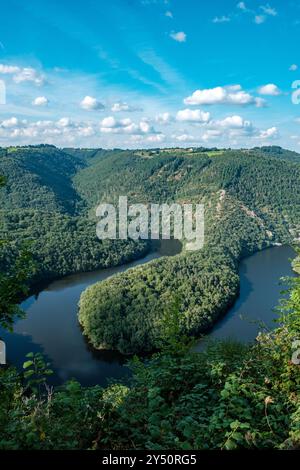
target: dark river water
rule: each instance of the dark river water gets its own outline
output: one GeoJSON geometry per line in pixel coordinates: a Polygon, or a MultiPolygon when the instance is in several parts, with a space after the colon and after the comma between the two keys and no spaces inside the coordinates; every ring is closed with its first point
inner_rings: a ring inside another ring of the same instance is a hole
{"type": "MultiPolygon", "coordinates": [[[[31,351],[42,352],[51,363],[54,373],[50,382],[56,385],[74,377],[84,385],[106,384],[107,380],[124,378],[130,374],[128,369],[124,364],[128,360],[116,352],[108,351],[96,351],[91,348],[82,334],[77,318],[78,302],[81,294],[89,285],[135,266],[148,262],[161,256],[173,255],[180,252],[180,245],[162,246],[160,250],[150,254],[145,258],[120,267],[105,269],[83,274],[73,275],[52,283],[36,296],[32,296],[22,303],[22,307],[26,314],[26,318],[16,321],[13,334],[0,330],[0,336],[6,343],[8,362],[21,368],[26,354],[31,351]]],[[[273,320],[276,316],[272,309],[277,305],[282,287],[279,283],[279,277],[293,274],[290,265],[290,258],[294,257],[294,251],[288,247],[275,247],[256,254],[244,260],[240,265],[241,287],[240,297],[223,319],[218,323],[207,337],[212,338],[234,338],[241,341],[249,341],[255,338],[260,325],[252,321],[262,321],[270,327],[274,326],[273,320]],[[240,315],[246,317],[241,320],[240,315]]],[[[203,339],[196,348],[203,349],[203,339]]]]}
{"type": "Polygon", "coordinates": [[[262,325],[270,329],[276,327],[276,321],[277,315],[274,309],[278,306],[278,302],[282,295],[285,286],[279,282],[281,277],[290,276],[296,276],[291,267],[291,259],[295,259],[295,252],[290,246],[277,246],[262,251],[242,260],[239,268],[240,280],[240,295],[234,305],[220,321],[216,324],[208,335],[202,340],[198,344],[195,349],[199,351],[204,349],[206,340],[217,339],[230,339],[242,342],[248,342],[252,341],[256,338],[258,331],[262,330],[262,325]]]}

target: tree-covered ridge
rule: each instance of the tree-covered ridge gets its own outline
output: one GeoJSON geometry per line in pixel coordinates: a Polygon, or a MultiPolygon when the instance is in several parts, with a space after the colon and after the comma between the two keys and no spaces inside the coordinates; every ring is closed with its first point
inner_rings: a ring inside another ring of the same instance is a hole
{"type": "Polygon", "coordinates": [[[75,184],[84,199],[93,205],[100,200],[116,201],[119,195],[127,194],[132,202],[203,202],[206,208],[205,229],[206,248],[202,252],[178,256],[174,259],[154,262],[140,270],[135,270],[89,288],[81,297],[79,318],[84,330],[95,347],[118,349],[123,352],[141,352],[155,347],[160,338],[161,324],[157,316],[161,310],[165,298],[171,298],[179,291],[181,298],[182,332],[199,335],[209,327],[235,298],[238,292],[237,271],[238,259],[275,243],[287,243],[298,237],[300,226],[300,165],[252,151],[248,153],[240,151],[222,151],[210,158],[208,152],[186,152],[182,150],[174,155],[162,151],[146,157],[136,153],[122,152],[109,159],[100,158],[95,164],[80,171],[75,178],[75,184]],[[211,274],[213,282],[208,286],[211,274]],[[118,180],[114,179],[117,172],[118,180]]]}
{"type": "Polygon", "coordinates": [[[146,266],[139,267],[92,286],[82,296],[80,302],[80,312],[79,319],[84,330],[94,346],[109,349],[117,349],[123,353],[142,352],[148,352],[159,347],[164,321],[163,311],[165,306],[177,295],[180,299],[181,327],[182,332],[196,335],[212,326],[220,314],[225,313],[236,297],[239,286],[239,279],[234,266],[230,258],[223,255],[221,251],[213,252],[206,249],[197,254],[177,256],[169,259],[161,259],[150,263],[146,266]]]}
{"type": "Polygon", "coordinates": [[[293,161],[298,163],[300,162],[300,158],[299,153],[285,149],[284,149],[279,146],[264,146],[262,147],[256,147],[251,150],[258,154],[264,154],[273,157],[285,160],[293,161]]]}
{"type": "MultiPolygon", "coordinates": [[[[85,293],[82,301],[90,300],[89,313],[83,320],[92,333],[94,345],[115,343],[120,349],[130,348],[139,349],[142,342],[150,349],[157,345],[161,351],[143,362],[137,359],[132,363],[133,375],[131,383],[83,388],[75,380],[55,389],[45,387],[46,378],[50,371],[40,355],[27,357],[22,374],[11,367],[0,367],[0,449],[105,449],[114,450],[137,449],[163,450],[226,449],[300,449],[300,385],[299,352],[295,343],[300,333],[300,278],[291,279],[288,296],[279,307],[279,327],[271,333],[261,332],[255,344],[246,347],[235,343],[216,343],[204,353],[191,353],[189,339],[183,333],[198,333],[200,328],[209,326],[233,298],[238,287],[237,262],[243,256],[273,243],[292,240],[298,233],[298,205],[292,206],[291,201],[297,204],[298,166],[285,161],[286,169],[273,165],[274,156],[263,156],[261,171],[255,169],[260,163],[246,152],[212,152],[194,152],[179,150],[175,153],[182,163],[173,172],[174,156],[169,155],[171,167],[165,164],[154,172],[156,185],[169,196],[171,187],[178,201],[204,201],[206,205],[207,235],[206,245],[203,251],[160,260],[104,282],[103,287],[96,285],[85,293]],[[185,162],[198,155],[200,164],[190,180],[188,167],[185,162]],[[256,174],[251,187],[239,183],[256,174]],[[286,171],[286,180],[280,180],[280,171],[286,171]],[[264,189],[259,175],[269,187],[264,189]],[[221,160],[228,156],[228,166],[221,160]],[[276,192],[276,180],[281,182],[276,192]]],[[[8,238],[8,246],[1,246],[1,256],[6,269],[0,283],[1,314],[15,314],[15,301],[7,292],[15,294],[21,290],[30,266],[25,267],[26,258],[18,256],[21,240],[31,240],[33,254],[36,258],[41,276],[44,269],[62,275],[70,269],[87,269],[90,262],[97,264],[101,260],[108,264],[120,259],[128,245],[98,245],[90,229],[95,222],[79,213],[76,217],[61,209],[41,211],[33,207],[21,208],[11,196],[9,209],[1,212],[1,238],[8,238]]],[[[86,150],[75,149],[73,153],[84,158],[84,165],[96,167],[101,159],[107,159],[107,179],[114,170],[109,162],[114,153],[100,151],[92,155],[86,150]]],[[[88,199],[87,184],[80,172],[74,176],[85,205],[93,209],[95,202],[88,199]]],[[[117,184],[124,182],[124,172],[120,172],[115,159],[115,182],[111,176],[112,191],[109,195],[114,201],[118,194],[117,184]]],[[[131,198],[146,197],[155,189],[155,183],[145,182],[146,192],[138,179],[139,192],[131,198]]],[[[141,158],[154,161],[168,156],[157,151],[141,158]]],[[[131,185],[139,175],[133,175],[136,162],[127,174],[131,185]]],[[[135,255],[142,245],[136,244],[131,247],[129,256],[135,255]]],[[[99,194],[107,197],[99,184],[99,194]]],[[[118,151],[121,159],[125,153],[118,151]]]]}
{"type": "Polygon", "coordinates": [[[122,241],[100,241],[96,236],[96,224],[95,213],[89,218],[85,204],[73,184],[73,178],[78,171],[88,165],[88,159],[102,150],[86,151],[78,149],[60,150],[53,146],[41,145],[25,147],[12,147],[0,150],[0,173],[4,176],[5,184],[0,191],[1,212],[0,221],[0,236],[9,242],[1,252],[0,263],[2,270],[7,269],[14,258],[14,254],[20,247],[24,241],[28,242],[36,265],[36,271],[30,278],[30,285],[51,280],[72,273],[86,271],[123,264],[146,254],[149,249],[148,244],[144,242],[122,241]]]}
{"type": "Polygon", "coordinates": [[[10,239],[10,247],[5,249],[2,255],[2,267],[8,266],[14,252],[23,240],[30,241],[37,271],[30,281],[48,280],[72,273],[120,264],[145,254],[150,245],[143,242],[101,241],[97,239],[95,231],[96,226],[95,209],[100,202],[117,202],[120,195],[128,195],[129,202],[154,203],[205,203],[205,251],[152,263],[141,270],[137,269],[95,286],[83,296],[79,318],[95,347],[117,348],[125,352],[148,350],[155,347],[160,337],[160,322],[156,319],[164,298],[171,298],[178,289],[182,298],[183,331],[198,334],[206,330],[230,304],[238,293],[237,271],[238,259],[275,243],[290,243],[299,236],[300,204],[300,166],[297,155],[276,147],[247,150],[187,149],[142,150],[60,149],[51,146],[0,149],[0,167],[6,178],[6,188],[2,190],[2,237],[10,239]]]}
{"type": "Polygon", "coordinates": [[[76,156],[72,156],[52,146],[36,146],[38,147],[0,149],[0,172],[6,179],[6,184],[0,195],[1,209],[39,209],[45,211],[55,211],[64,212],[72,214],[76,211],[77,206],[80,202],[80,199],[72,184],[72,178],[79,169],[84,166],[84,162],[76,156]]]}
{"type": "Polygon", "coordinates": [[[10,266],[15,254],[23,243],[27,242],[36,266],[35,273],[31,275],[31,284],[39,284],[44,281],[48,281],[74,273],[91,271],[100,268],[105,268],[123,264],[143,256],[149,251],[149,244],[145,241],[135,242],[131,240],[126,241],[120,240],[99,240],[96,235],[95,228],[95,221],[81,216],[73,217],[67,214],[29,209],[22,211],[18,210],[12,211],[0,211],[1,234],[8,241],[0,253],[0,262],[3,270],[10,266]]]}

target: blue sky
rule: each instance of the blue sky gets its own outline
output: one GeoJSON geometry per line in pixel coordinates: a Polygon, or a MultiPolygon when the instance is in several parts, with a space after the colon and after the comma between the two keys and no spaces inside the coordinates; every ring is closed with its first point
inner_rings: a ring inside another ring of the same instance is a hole
{"type": "Polygon", "coordinates": [[[6,90],[6,100],[0,96],[0,145],[51,143],[61,146],[106,147],[151,147],[188,146],[247,147],[272,144],[300,150],[300,107],[292,103],[292,83],[300,78],[299,38],[300,34],[300,1],[293,0],[268,2],[252,0],[243,2],[227,0],[202,1],[197,0],[35,0],[1,0],[0,45],[0,82],[6,90]]]}

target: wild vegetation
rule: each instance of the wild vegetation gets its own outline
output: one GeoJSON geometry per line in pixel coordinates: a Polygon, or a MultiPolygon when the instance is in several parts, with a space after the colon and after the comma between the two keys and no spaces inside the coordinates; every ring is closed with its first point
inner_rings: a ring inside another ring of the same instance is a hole
{"type": "Polygon", "coordinates": [[[119,265],[142,256],[149,251],[149,244],[145,242],[99,240],[96,236],[96,218],[88,215],[85,204],[74,187],[72,179],[76,172],[86,165],[84,150],[73,155],[52,146],[40,146],[0,149],[0,172],[5,178],[5,184],[0,191],[0,237],[7,241],[0,254],[0,264],[4,272],[10,266],[16,253],[25,242],[30,248],[37,270],[29,277],[31,286],[76,272],[89,271],[99,268],[119,265]]]}
{"type": "Polygon", "coordinates": [[[84,331],[96,348],[119,349],[122,353],[149,351],[156,348],[160,340],[161,326],[160,313],[165,302],[177,293],[181,295],[181,321],[182,333],[197,335],[206,331],[237,297],[239,287],[237,272],[238,262],[242,257],[273,244],[291,242],[299,235],[300,165],[291,159],[290,153],[276,151],[274,156],[265,150],[237,151],[214,151],[212,155],[202,150],[176,152],[175,156],[166,151],[156,152],[127,152],[95,156],[92,164],[76,174],[74,181],[83,199],[92,207],[99,201],[115,202],[120,194],[127,194],[131,202],[201,202],[205,204],[205,250],[191,254],[186,252],[171,259],[154,261],[141,269],[136,269],[90,287],[81,297],[79,319],[84,331]],[[120,177],[117,182],[115,178],[116,171],[120,177]]]}
{"type": "Polygon", "coordinates": [[[296,360],[299,356],[293,347],[295,338],[299,338],[300,324],[300,277],[290,280],[289,295],[281,304],[279,311],[279,327],[271,333],[260,333],[256,343],[249,347],[234,343],[214,343],[203,353],[190,352],[190,339],[181,335],[180,318],[177,301],[164,311],[163,350],[144,362],[136,358],[131,364],[134,375],[130,384],[113,384],[107,388],[95,387],[83,388],[75,381],[68,382],[64,386],[53,389],[47,387],[46,379],[51,372],[41,356],[29,355],[24,365],[24,374],[17,373],[13,368],[0,369],[0,449],[108,449],[112,450],[137,449],[165,450],[220,449],[300,449],[300,369],[296,360]]]}
{"type": "Polygon", "coordinates": [[[120,150],[58,149],[52,145],[0,149],[0,171],[6,178],[6,187],[0,191],[1,211],[1,237],[10,241],[1,252],[0,263],[4,270],[8,268],[24,240],[29,244],[37,270],[30,277],[30,285],[72,273],[116,265],[143,256],[151,247],[147,241],[97,240],[95,209],[100,202],[117,202],[120,195],[127,195],[130,203],[188,202],[205,204],[205,250],[190,254],[185,252],[173,258],[156,261],[141,269],[137,268],[88,289],[81,298],[79,320],[95,348],[114,348],[126,353],[154,350],[160,340],[162,322],[160,316],[162,306],[179,291],[181,298],[181,332],[197,335],[208,329],[236,298],[239,288],[237,271],[238,261],[244,256],[276,243],[290,243],[299,236],[300,167],[298,154],[276,147],[266,147],[249,150],[180,149],[124,151],[120,150]]]}
{"type": "Polygon", "coordinates": [[[22,374],[9,365],[0,368],[0,449],[152,449],[300,449],[300,383],[299,354],[294,348],[300,332],[300,277],[289,280],[289,292],[279,306],[278,328],[271,332],[262,332],[255,343],[247,347],[236,343],[213,343],[202,353],[191,352],[192,337],[210,326],[234,299],[238,291],[237,265],[241,257],[272,244],[290,242],[299,237],[299,164],[295,155],[280,149],[254,149],[250,151],[208,151],[204,149],[165,151],[154,150],[133,152],[66,149],[62,152],[49,145],[25,148],[1,149],[1,170],[6,180],[1,213],[1,244],[0,315],[2,325],[9,327],[20,312],[17,306],[19,295],[40,278],[47,279],[71,272],[116,264],[144,253],[150,246],[141,242],[100,242],[95,238],[93,213],[96,203],[115,201],[120,194],[129,194],[131,201],[147,202],[176,201],[204,202],[206,206],[206,243],[203,251],[191,253],[184,252],[174,258],[155,261],[143,268],[137,268],[88,289],[81,299],[80,319],[95,347],[116,347],[125,352],[159,350],[146,360],[134,359],[131,363],[133,374],[130,383],[113,384],[107,387],[83,387],[75,380],[53,389],[46,384],[52,368],[40,354],[27,354],[22,374]]]}

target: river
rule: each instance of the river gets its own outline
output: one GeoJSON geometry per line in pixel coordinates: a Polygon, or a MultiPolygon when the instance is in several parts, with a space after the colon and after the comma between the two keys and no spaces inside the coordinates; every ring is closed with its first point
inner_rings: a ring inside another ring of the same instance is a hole
{"type": "MultiPolygon", "coordinates": [[[[122,266],[69,276],[53,283],[36,295],[32,296],[22,303],[21,307],[26,313],[26,318],[16,321],[13,334],[2,330],[0,336],[6,343],[8,362],[21,369],[26,354],[31,351],[42,352],[51,363],[54,374],[51,378],[51,384],[59,384],[74,377],[83,385],[105,385],[108,380],[124,378],[129,375],[129,370],[124,364],[128,359],[114,351],[96,351],[90,347],[82,333],[77,318],[78,303],[81,293],[90,285],[131,268],[151,261],[162,256],[174,255],[181,249],[176,244],[172,247],[166,245],[142,259],[122,266]]],[[[206,337],[215,339],[232,338],[245,342],[253,340],[259,328],[257,321],[263,321],[269,328],[274,326],[273,319],[277,316],[272,309],[277,305],[282,287],[279,283],[279,277],[293,275],[289,260],[295,256],[292,248],[283,246],[265,250],[243,260],[240,265],[241,288],[239,297],[234,305],[225,316],[221,319],[206,337]],[[239,318],[244,315],[244,319],[239,318]]],[[[196,349],[201,350],[205,346],[202,339],[196,349]]]]}

